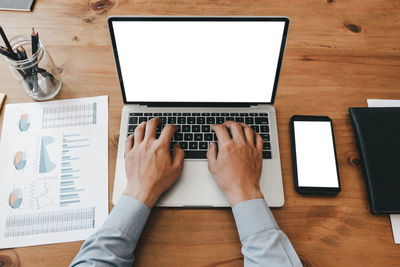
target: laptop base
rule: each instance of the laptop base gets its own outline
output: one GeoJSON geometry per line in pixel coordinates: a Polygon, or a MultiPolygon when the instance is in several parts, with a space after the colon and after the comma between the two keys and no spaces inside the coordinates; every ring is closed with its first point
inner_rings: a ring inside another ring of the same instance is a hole
{"type": "MultiPolygon", "coordinates": [[[[207,160],[201,159],[185,159],[184,166],[181,176],[173,186],[162,195],[156,205],[160,207],[230,207],[229,203],[222,192],[217,185],[208,169],[208,165],[207,160]]],[[[270,120],[271,150],[273,155],[273,159],[264,159],[260,185],[262,191],[267,202],[270,207],[280,207],[284,205],[284,198],[277,132],[276,127],[275,108],[271,105],[260,105],[253,108],[202,108],[197,110],[201,112],[268,112],[270,120]]],[[[196,112],[196,108],[151,108],[135,105],[126,105],[122,112],[119,144],[115,176],[113,198],[113,203],[116,204],[125,187],[126,183],[124,151],[127,132],[129,112],[196,112]]]]}

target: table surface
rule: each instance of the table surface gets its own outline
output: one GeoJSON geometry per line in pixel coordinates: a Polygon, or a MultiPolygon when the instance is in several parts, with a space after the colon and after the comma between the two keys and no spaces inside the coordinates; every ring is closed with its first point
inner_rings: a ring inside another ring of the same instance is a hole
{"type": "MultiPolygon", "coordinates": [[[[111,49],[106,19],[110,15],[249,15],[289,16],[291,22],[276,101],[276,106],[285,198],[285,207],[272,210],[282,230],[287,234],[305,266],[394,266],[400,264],[400,247],[394,244],[388,216],[375,216],[371,214],[352,127],[348,113],[348,107],[366,106],[366,98],[400,99],[400,1],[357,0],[304,0],[292,1],[270,0],[203,0],[199,1],[181,0],[132,0],[69,0],[39,0],[32,13],[0,11],[0,22],[9,36],[29,33],[32,26],[40,33],[41,40],[49,50],[63,74],[63,87],[56,99],[63,99],[102,95],[109,95],[109,190],[110,210],[114,177],[121,111],[123,104],[111,49]],[[333,119],[342,192],[336,197],[303,196],[295,192],[293,184],[293,174],[289,130],[289,119],[293,114],[316,115],[327,115],[333,119]]],[[[153,210],[136,251],[136,266],[243,266],[240,243],[230,209],[178,209],[158,208],[153,210]]],[[[67,243],[5,250],[0,250],[0,262],[8,266],[66,266],[78,251],[82,242],[67,243]]],[[[0,91],[7,94],[6,103],[31,102],[9,72],[6,62],[0,60],[0,91]]]]}

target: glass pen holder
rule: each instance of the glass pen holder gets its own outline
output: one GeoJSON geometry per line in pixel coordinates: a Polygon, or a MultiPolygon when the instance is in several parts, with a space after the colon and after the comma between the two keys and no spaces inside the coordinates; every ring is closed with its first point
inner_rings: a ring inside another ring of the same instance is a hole
{"type": "Polygon", "coordinates": [[[5,57],[11,73],[22,86],[29,97],[37,101],[43,101],[48,100],[56,96],[60,90],[62,85],[60,71],[55,65],[51,57],[51,56],[40,41],[38,41],[38,47],[36,52],[32,55],[31,40],[31,35],[19,35],[10,40],[10,44],[15,52],[19,49],[19,60],[15,60],[5,57]]]}

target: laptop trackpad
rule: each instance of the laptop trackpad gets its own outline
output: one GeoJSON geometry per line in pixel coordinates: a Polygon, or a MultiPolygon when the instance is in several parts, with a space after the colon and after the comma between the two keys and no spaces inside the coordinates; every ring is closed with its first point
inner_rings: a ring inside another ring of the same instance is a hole
{"type": "Polygon", "coordinates": [[[206,160],[185,160],[183,170],[181,175],[173,186],[169,190],[165,192],[159,200],[156,206],[216,206],[229,207],[229,204],[224,195],[217,185],[208,169],[208,164],[206,160]]]}
{"type": "MultiPolygon", "coordinates": [[[[155,206],[179,207],[187,206],[188,207],[229,207],[229,204],[224,195],[217,185],[208,169],[208,164],[206,160],[185,160],[183,170],[181,175],[173,186],[162,195],[155,206]]],[[[274,207],[281,207],[284,203],[282,180],[280,174],[280,163],[278,158],[271,160],[264,160],[263,164],[263,168],[260,186],[269,206],[274,207]]],[[[125,166],[124,159],[117,159],[117,169],[114,186],[113,199],[113,203],[116,204],[126,185],[125,166]]]]}

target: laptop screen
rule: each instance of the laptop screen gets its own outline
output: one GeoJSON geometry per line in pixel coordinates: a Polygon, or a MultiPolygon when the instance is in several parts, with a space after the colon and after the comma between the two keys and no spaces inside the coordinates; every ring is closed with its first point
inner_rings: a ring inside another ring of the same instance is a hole
{"type": "Polygon", "coordinates": [[[109,19],[110,28],[122,91],[126,103],[173,102],[212,103],[269,103],[273,102],[277,85],[287,31],[288,22],[286,18],[230,18],[217,19],[209,18],[205,20],[201,18],[144,18],[116,18],[109,19]]]}

